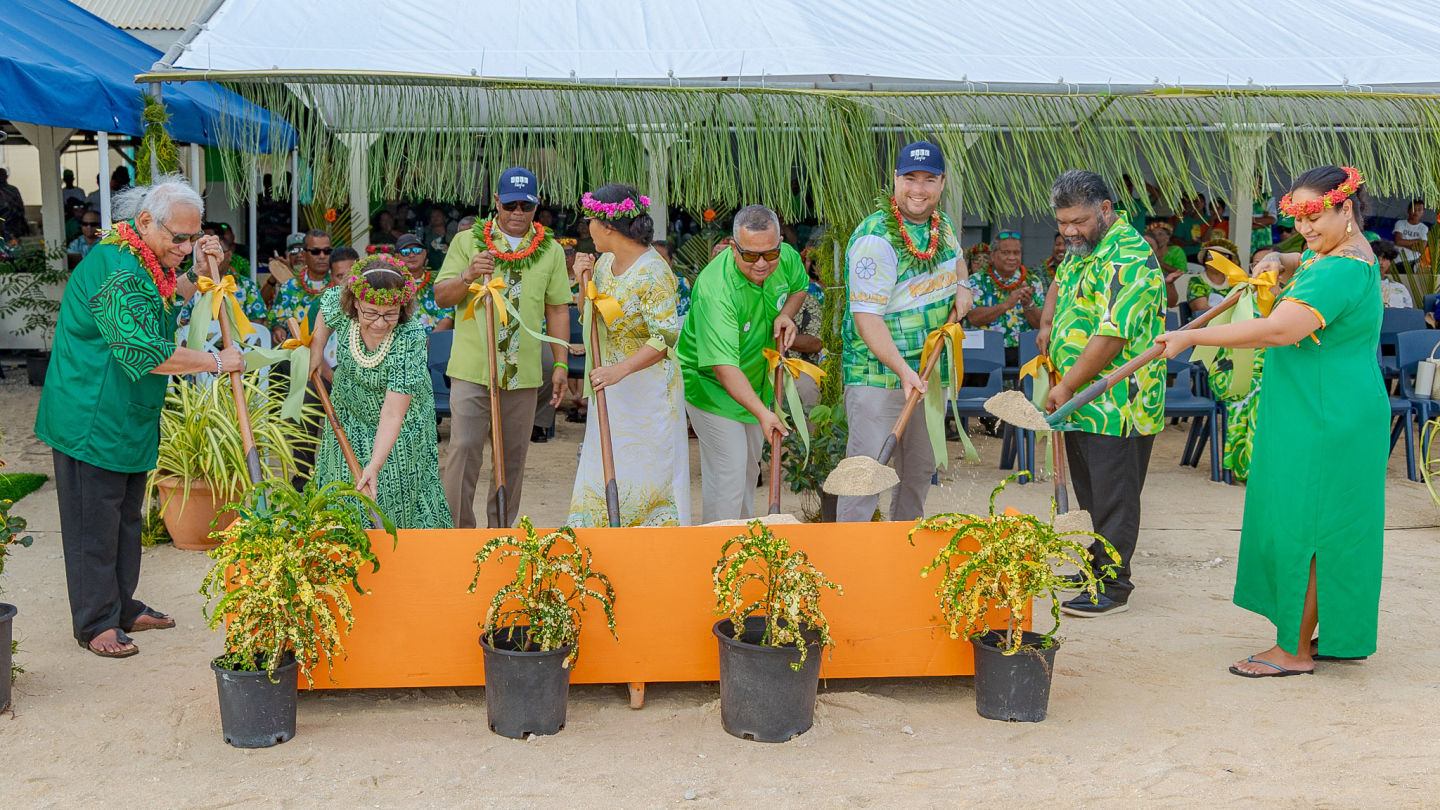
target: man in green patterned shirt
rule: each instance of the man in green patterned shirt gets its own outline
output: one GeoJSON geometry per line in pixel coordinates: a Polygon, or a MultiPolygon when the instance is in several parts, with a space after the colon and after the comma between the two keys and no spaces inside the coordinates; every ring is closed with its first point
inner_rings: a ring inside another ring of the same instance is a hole
{"type": "MultiPolygon", "coordinates": [[[[1149,246],[1113,204],[1113,196],[1102,178],[1091,172],[1070,169],[1052,185],[1051,200],[1068,252],[1048,293],[1037,345],[1051,357],[1062,376],[1049,395],[1047,410],[1053,412],[1103,374],[1111,373],[1149,348],[1164,330],[1165,297],[1162,271],[1149,246]]],[[[1060,607],[1071,615],[1096,616],[1125,611],[1131,591],[1130,562],[1136,546],[1140,521],[1140,500],[1155,434],[1163,428],[1166,363],[1161,359],[1143,365],[1140,370],[1070,416],[1062,428],[1078,505],[1091,514],[1096,531],[1113,545],[1122,558],[1117,574],[1104,580],[1104,592],[1093,599],[1083,593],[1060,607]]],[[[1097,573],[1107,560],[1092,546],[1092,565],[1097,573]]]]}
{"type": "MultiPolygon", "coordinates": [[[[928,333],[967,314],[971,306],[972,296],[962,283],[967,275],[950,219],[938,210],[945,183],[945,163],[939,146],[923,141],[906,145],[897,156],[893,195],[888,206],[870,215],[854,230],[846,251],[848,303],[842,328],[845,401],[849,432],[847,455],[877,456],[910,391],[928,389],[918,374],[920,355],[928,333]]],[[[894,454],[894,465],[900,480],[889,511],[891,520],[914,520],[923,516],[925,498],[936,467],[923,408],[916,408],[894,454]]],[[[878,496],[839,497],[836,518],[841,521],[869,521],[878,504],[878,496]]],[[[930,383],[949,384],[942,367],[930,383]]]]}

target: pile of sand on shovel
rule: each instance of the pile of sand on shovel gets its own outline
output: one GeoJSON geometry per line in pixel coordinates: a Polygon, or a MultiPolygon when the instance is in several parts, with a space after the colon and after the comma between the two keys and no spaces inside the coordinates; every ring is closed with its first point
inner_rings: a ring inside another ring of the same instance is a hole
{"type": "Polygon", "coordinates": [[[875,459],[868,456],[852,456],[844,458],[827,477],[822,486],[823,490],[827,493],[839,496],[864,496],[875,495],[890,489],[899,483],[898,475],[893,468],[881,464],[875,459]]]}
{"type": "Polygon", "coordinates": [[[1042,412],[1019,390],[1006,390],[986,400],[984,407],[988,412],[1007,423],[1023,429],[1040,432],[1049,432],[1053,430],[1042,412]]]}

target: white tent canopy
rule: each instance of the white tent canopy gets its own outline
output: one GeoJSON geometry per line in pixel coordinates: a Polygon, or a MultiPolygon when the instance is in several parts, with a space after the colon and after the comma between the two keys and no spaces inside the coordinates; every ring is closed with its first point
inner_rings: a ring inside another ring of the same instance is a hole
{"type": "Polygon", "coordinates": [[[1297,0],[1170,0],[1166,3],[1105,0],[990,3],[938,0],[879,5],[848,0],[729,0],[725,2],[592,2],[549,0],[502,4],[449,0],[412,4],[355,0],[226,0],[189,32],[157,68],[227,71],[356,71],[594,82],[806,86],[830,89],[961,89],[1034,92],[1119,91],[1171,86],[1223,88],[1344,88],[1440,92],[1440,15],[1415,12],[1420,6],[1368,0],[1328,3],[1297,0]]]}

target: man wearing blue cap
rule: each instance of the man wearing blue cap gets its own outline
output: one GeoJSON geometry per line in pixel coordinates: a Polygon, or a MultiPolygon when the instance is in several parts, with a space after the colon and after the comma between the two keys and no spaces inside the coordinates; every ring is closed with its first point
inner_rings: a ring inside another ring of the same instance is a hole
{"type": "Polygon", "coordinates": [[[475,528],[474,496],[491,419],[491,409],[483,301],[474,301],[478,291],[494,277],[506,282],[502,294],[512,315],[502,321],[499,311],[495,320],[499,405],[508,513],[500,516],[493,473],[487,508],[489,528],[511,527],[518,516],[526,459],[541,378],[541,321],[552,342],[555,361],[550,369],[556,405],[567,387],[570,291],[563,250],[544,226],[533,222],[539,201],[537,177],[527,169],[516,167],[502,171],[495,194],[496,214],[455,235],[434,286],[435,302],[442,308],[455,307],[455,337],[447,374],[452,378],[450,448],[441,480],[456,528],[475,528]],[[474,302],[475,318],[465,317],[474,302]]]}
{"type": "MultiPolygon", "coordinates": [[[[896,157],[893,195],[886,207],[864,219],[851,236],[846,252],[848,303],[842,331],[846,414],[849,426],[847,455],[877,455],[911,391],[925,392],[928,384],[919,378],[920,356],[928,333],[967,314],[972,304],[971,293],[963,285],[967,275],[952,222],[938,210],[945,185],[945,163],[939,146],[922,140],[905,146],[896,157]]],[[[893,494],[889,517],[893,520],[914,520],[923,516],[925,499],[937,463],[929,434],[924,408],[916,409],[892,456],[900,481],[893,494]]],[[[869,521],[878,504],[878,495],[838,498],[837,518],[842,521],[869,521]]],[[[929,384],[946,384],[938,375],[929,384]]]]}

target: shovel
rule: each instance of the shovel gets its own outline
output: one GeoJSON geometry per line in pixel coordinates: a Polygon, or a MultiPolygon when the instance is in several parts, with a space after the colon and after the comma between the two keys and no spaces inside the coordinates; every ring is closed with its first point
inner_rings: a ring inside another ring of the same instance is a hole
{"type": "MultiPolygon", "coordinates": [[[[600,439],[602,468],[606,483],[605,487],[608,524],[611,527],[620,527],[620,514],[614,461],[605,391],[602,389],[594,391],[594,405],[600,439]]],[[[592,307],[590,327],[590,350],[593,354],[591,366],[592,371],[599,366],[599,320],[600,314],[598,308],[592,307]]],[[[580,289],[586,292],[593,277],[593,271],[581,274],[585,277],[580,280],[580,289]]]]}
{"type": "MultiPolygon", "coordinates": [[[[877,457],[873,459],[867,456],[854,456],[843,459],[827,477],[822,487],[825,492],[839,496],[865,496],[876,495],[896,485],[899,480],[895,471],[887,465],[922,395],[918,388],[911,391],[890,433],[886,438],[877,457]]],[[[920,374],[921,381],[929,381],[942,353],[938,350],[932,352],[920,374]]]]}
{"type": "MultiPolygon", "coordinates": [[[[1143,366],[1161,357],[1164,352],[1163,346],[1156,344],[1114,371],[1099,378],[1077,394],[1052,414],[1045,415],[1019,391],[1006,391],[991,397],[984,405],[992,415],[1018,427],[1035,431],[1052,431],[1079,408],[1093,401],[1112,387],[1131,376],[1143,366]]],[[[1200,328],[1236,303],[1245,288],[1239,288],[1230,293],[1223,301],[1183,326],[1179,331],[1187,331],[1200,328]]]]}
{"type": "MultiPolygon", "coordinates": [[[[248,473],[252,484],[259,484],[265,479],[254,437],[248,410],[248,403],[245,395],[242,370],[236,370],[229,373],[231,388],[236,408],[248,473]]],[[[229,348],[233,345],[230,317],[230,307],[222,305],[219,309],[219,319],[222,347],[229,348]]],[[[205,259],[211,279],[218,284],[221,280],[218,264],[212,257],[206,256],[205,259]]]]}
{"type": "MultiPolygon", "coordinates": [[[[769,506],[768,513],[772,515],[779,514],[781,509],[781,455],[783,451],[780,434],[777,430],[770,436],[771,452],[769,489],[769,506]]],[[[775,370],[773,401],[772,410],[779,411],[780,394],[785,368],[783,363],[778,363],[775,370]]],[[[799,418],[805,418],[802,414],[799,418]]]]}
{"type": "Polygon", "coordinates": [[[497,515],[502,527],[509,527],[506,486],[501,413],[499,399],[499,388],[497,350],[497,336],[495,330],[494,295],[485,295],[484,310],[487,338],[486,342],[491,421],[493,472],[496,488],[497,515]]]}

